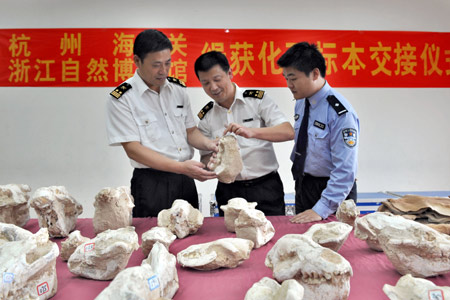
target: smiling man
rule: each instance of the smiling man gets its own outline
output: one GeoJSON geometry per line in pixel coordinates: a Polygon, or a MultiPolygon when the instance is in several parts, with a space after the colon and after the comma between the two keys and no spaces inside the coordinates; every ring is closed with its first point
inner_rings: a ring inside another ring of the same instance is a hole
{"type": "MultiPolygon", "coordinates": [[[[273,147],[272,142],[281,142],[294,139],[294,131],[291,125],[275,103],[263,90],[250,90],[242,89],[232,82],[233,75],[228,61],[225,55],[216,51],[211,51],[200,56],[195,63],[195,72],[206,94],[214,100],[207,104],[198,115],[200,119],[198,126],[199,130],[209,138],[216,139],[228,133],[234,133],[237,138],[243,162],[243,170],[237,177],[235,182],[229,184],[218,182],[215,194],[218,205],[226,205],[230,198],[241,197],[250,202],[258,202],[257,208],[267,215],[283,215],[285,211],[283,184],[278,173],[278,164],[273,147]]],[[[202,159],[203,163],[209,162],[210,152],[201,150],[202,159]]]]}
{"type": "Polygon", "coordinates": [[[198,196],[194,180],[204,180],[216,178],[215,173],[205,170],[205,165],[192,159],[194,152],[194,148],[212,151],[218,151],[216,142],[205,137],[197,128],[193,117],[189,100],[184,84],[176,78],[168,77],[171,64],[171,55],[172,45],[169,39],[160,31],[151,29],[141,32],[136,38],[134,44],[134,59],[137,69],[133,77],[125,81],[112,92],[107,102],[107,133],[110,146],[121,145],[130,159],[131,165],[135,168],[131,182],[131,193],[134,199],[133,217],[157,216],[160,211],[171,207],[174,200],[183,198],[198,209],[198,196]]]}
{"type": "Polygon", "coordinates": [[[291,222],[304,223],[325,219],[336,211],[339,205],[346,199],[357,200],[356,181],[357,159],[359,139],[359,119],[353,108],[347,100],[330,86],[325,79],[326,71],[325,59],[315,45],[304,42],[294,45],[283,54],[277,62],[282,69],[288,87],[296,100],[295,111],[295,144],[290,158],[293,162],[292,171],[295,180],[296,200],[296,211],[297,215],[291,218],[291,222]]]}

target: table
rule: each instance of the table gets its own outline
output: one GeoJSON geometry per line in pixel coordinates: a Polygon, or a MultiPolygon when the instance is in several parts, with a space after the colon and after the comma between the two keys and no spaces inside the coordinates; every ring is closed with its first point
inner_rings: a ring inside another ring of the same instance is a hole
{"type": "MultiPolygon", "coordinates": [[[[260,248],[252,250],[250,258],[234,269],[221,269],[210,271],[201,271],[177,266],[180,287],[173,300],[211,299],[220,300],[235,300],[244,299],[247,290],[256,282],[265,276],[272,278],[272,272],[264,263],[266,255],[278,239],[288,233],[303,233],[314,223],[302,224],[291,224],[287,216],[271,216],[267,217],[272,223],[276,231],[275,235],[271,241],[260,248]]],[[[382,290],[383,284],[395,285],[401,276],[394,268],[383,252],[377,252],[370,249],[365,242],[355,238],[352,231],[339,253],[349,261],[353,269],[353,275],[351,279],[349,300],[377,300],[388,299],[382,290]]],[[[97,281],[76,276],[69,272],[67,265],[59,256],[56,263],[58,282],[58,291],[52,299],[56,300],[85,299],[93,299],[105,288],[109,285],[110,281],[97,281]]],[[[235,237],[234,233],[227,232],[223,217],[206,217],[203,225],[196,234],[174,241],[169,250],[173,255],[193,244],[203,243],[226,237],[235,237]]],[[[135,218],[132,223],[139,237],[140,245],[142,234],[157,224],[157,218],[135,218]]],[[[84,236],[91,238],[95,236],[91,219],[78,219],[76,228],[84,236]]],[[[450,286],[450,273],[427,279],[440,286],[450,286]]],[[[138,266],[144,258],[141,248],[132,254],[127,267],[138,266]]],[[[39,230],[37,219],[31,219],[24,228],[34,233],[39,230]]],[[[337,220],[332,216],[321,223],[337,220]]],[[[51,239],[59,245],[64,239],[51,239]]]]}

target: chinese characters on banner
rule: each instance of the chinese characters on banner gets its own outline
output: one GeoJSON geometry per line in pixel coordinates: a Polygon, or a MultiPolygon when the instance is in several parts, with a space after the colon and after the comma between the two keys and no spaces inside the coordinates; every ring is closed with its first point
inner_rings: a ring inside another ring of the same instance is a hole
{"type": "MultiPolygon", "coordinates": [[[[194,71],[194,62],[199,55],[208,51],[215,50],[225,53],[230,62],[236,83],[244,87],[286,87],[281,70],[275,62],[292,44],[303,41],[317,44],[326,59],[327,67],[327,80],[335,87],[450,87],[450,33],[440,32],[361,31],[305,30],[252,29],[170,29],[161,29],[173,43],[171,75],[182,80],[190,87],[200,87],[194,71]]],[[[133,59],[133,43],[136,35],[144,29],[0,29],[0,86],[22,87],[26,86],[35,87],[114,87],[133,75],[135,70],[133,59]]]]}

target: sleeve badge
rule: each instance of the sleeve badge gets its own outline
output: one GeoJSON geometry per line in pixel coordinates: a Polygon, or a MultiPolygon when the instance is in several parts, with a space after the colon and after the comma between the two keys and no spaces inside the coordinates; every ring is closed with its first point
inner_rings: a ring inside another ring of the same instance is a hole
{"type": "Polygon", "coordinates": [[[357,142],[357,132],[355,129],[351,128],[347,128],[342,130],[342,134],[344,142],[347,146],[352,148],[356,146],[357,142]]]}

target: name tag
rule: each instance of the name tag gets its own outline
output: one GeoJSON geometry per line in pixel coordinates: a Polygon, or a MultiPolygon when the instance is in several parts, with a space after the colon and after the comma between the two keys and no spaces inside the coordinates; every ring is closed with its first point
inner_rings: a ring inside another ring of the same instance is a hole
{"type": "Polygon", "coordinates": [[[250,119],[244,119],[243,122],[245,123],[246,122],[250,122],[254,120],[253,118],[248,118],[250,119]]]}
{"type": "Polygon", "coordinates": [[[177,105],[177,108],[183,108],[185,106],[181,105],[177,105]]]}
{"type": "Polygon", "coordinates": [[[326,124],[320,122],[316,120],[313,125],[316,127],[317,127],[323,130],[326,128],[326,124]]]}

